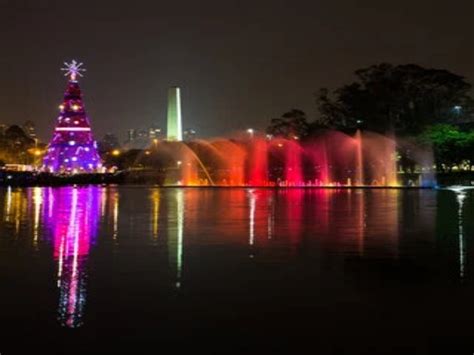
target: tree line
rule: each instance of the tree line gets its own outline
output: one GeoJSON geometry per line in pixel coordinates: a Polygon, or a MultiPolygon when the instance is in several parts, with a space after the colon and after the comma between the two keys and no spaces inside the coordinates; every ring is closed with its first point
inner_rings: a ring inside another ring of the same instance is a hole
{"type": "Polygon", "coordinates": [[[323,129],[332,129],[354,134],[357,129],[367,130],[400,138],[414,140],[421,146],[430,146],[433,150],[438,170],[450,170],[454,166],[462,166],[471,167],[474,163],[474,101],[470,94],[472,86],[464,77],[442,69],[425,68],[416,64],[396,65],[382,63],[355,71],[355,81],[333,90],[323,88],[314,96],[319,115],[312,120],[308,119],[306,113],[298,109],[293,109],[285,113],[280,117],[272,119],[266,133],[279,137],[304,139],[316,135],[323,129]]]}
{"type": "Polygon", "coordinates": [[[0,166],[2,166],[6,163],[25,164],[31,164],[35,161],[34,150],[38,143],[33,139],[28,136],[24,129],[17,125],[11,125],[3,131],[0,131],[0,166]]]}

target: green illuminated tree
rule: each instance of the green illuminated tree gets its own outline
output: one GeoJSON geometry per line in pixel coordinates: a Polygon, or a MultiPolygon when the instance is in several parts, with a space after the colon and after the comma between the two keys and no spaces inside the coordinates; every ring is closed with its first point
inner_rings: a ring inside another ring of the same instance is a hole
{"type": "Polygon", "coordinates": [[[454,126],[446,124],[438,124],[428,128],[419,136],[422,143],[428,144],[432,145],[435,157],[436,166],[439,171],[451,171],[453,166],[465,163],[472,165],[474,161],[473,158],[474,158],[472,150],[474,147],[474,131],[470,132],[463,132],[454,126]]]}

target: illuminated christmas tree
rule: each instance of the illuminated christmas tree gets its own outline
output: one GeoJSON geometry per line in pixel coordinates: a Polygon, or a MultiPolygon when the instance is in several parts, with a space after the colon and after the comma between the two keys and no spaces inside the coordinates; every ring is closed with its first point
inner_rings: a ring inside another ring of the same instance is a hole
{"type": "Polygon", "coordinates": [[[82,77],[81,72],[85,71],[82,67],[83,63],[78,63],[74,60],[70,63],[64,63],[66,67],[61,69],[67,73],[64,75],[69,77],[68,83],[62,104],[59,106],[60,112],[55,129],[54,134],[43,161],[43,170],[54,173],[67,173],[71,174],[80,173],[88,173],[101,172],[103,168],[101,160],[98,153],[97,144],[93,137],[89,120],[85,112],[81,90],[77,80],[78,76],[82,77]]]}

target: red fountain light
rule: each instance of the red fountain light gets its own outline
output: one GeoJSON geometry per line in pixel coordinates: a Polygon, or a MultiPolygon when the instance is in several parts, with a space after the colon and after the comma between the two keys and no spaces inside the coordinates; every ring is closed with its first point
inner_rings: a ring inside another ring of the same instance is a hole
{"type": "Polygon", "coordinates": [[[146,159],[153,159],[153,155],[162,157],[154,160],[154,167],[160,169],[166,176],[162,179],[164,185],[191,186],[308,187],[331,187],[398,186],[396,159],[396,143],[394,139],[376,133],[357,131],[353,136],[338,131],[326,130],[317,136],[303,140],[261,136],[254,131],[252,135],[232,139],[220,138],[209,140],[195,140],[187,142],[162,142],[152,149],[146,159]]]}

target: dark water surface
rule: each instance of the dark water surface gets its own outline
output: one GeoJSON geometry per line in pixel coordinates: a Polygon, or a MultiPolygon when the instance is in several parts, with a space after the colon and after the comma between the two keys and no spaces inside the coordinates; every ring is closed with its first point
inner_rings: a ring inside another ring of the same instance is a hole
{"type": "Polygon", "coordinates": [[[473,354],[474,349],[474,192],[468,192],[463,200],[451,191],[417,190],[191,189],[164,189],[144,187],[69,188],[0,189],[0,298],[1,330],[0,351],[2,355],[26,353],[116,353],[143,354],[192,352],[211,354],[244,353],[338,354],[419,353],[473,354]],[[33,346],[37,352],[26,351],[33,346]]]}

